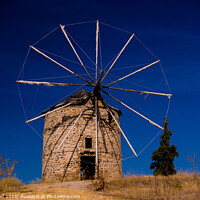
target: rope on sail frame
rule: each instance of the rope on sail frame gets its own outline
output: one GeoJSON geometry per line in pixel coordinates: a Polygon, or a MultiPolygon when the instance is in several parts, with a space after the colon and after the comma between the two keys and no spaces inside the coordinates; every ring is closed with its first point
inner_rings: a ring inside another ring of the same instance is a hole
{"type": "MultiPolygon", "coordinates": [[[[20,90],[18,84],[17,82],[17,85],[18,91],[20,98],[21,104],[23,109],[25,120],[27,120],[27,118],[24,105],[23,102],[20,90]]],[[[27,123],[32,130],[43,140],[42,136],[28,123],[27,123]]]]}
{"type": "MultiPolygon", "coordinates": [[[[142,148],[142,149],[138,154],[138,156],[146,150],[153,142],[160,134],[163,130],[160,130],[152,139],[151,141],[147,143],[147,146],[146,144],[144,148],[142,148]]],[[[165,116],[168,116],[169,109],[171,100],[170,98],[168,104],[166,114],[165,116]]],[[[121,160],[127,160],[135,157],[136,156],[132,156],[124,158],[121,160]]]]}
{"type": "Polygon", "coordinates": [[[35,45],[48,36],[60,27],[58,26],[49,32],[44,36],[32,45],[33,47],[35,45]]]}
{"type": "MultiPolygon", "coordinates": [[[[147,148],[160,134],[162,130],[160,130],[153,138],[138,154],[139,155],[144,152],[147,148]]],[[[18,80],[21,74],[23,78],[23,73],[25,64],[27,60],[30,50],[30,46],[29,48],[24,61],[18,77],[18,80]]],[[[152,51],[136,36],[135,37],[147,50],[151,55],[157,59],[158,59],[152,51]]],[[[27,118],[23,102],[20,90],[18,84],[17,85],[19,94],[25,118],[27,121],[27,118]]],[[[58,26],[44,36],[39,40],[33,44],[33,46],[35,45],[52,33],[60,27],[58,26]]],[[[170,92],[171,92],[167,79],[165,74],[161,63],[160,62],[160,67],[165,80],[167,86],[170,92]]],[[[68,34],[69,36],[82,51],[90,60],[93,64],[95,64],[91,59],[83,50],[76,42],[68,32],[68,34]]],[[[131,34],[133,34],[129,32],[124,30],[110,25],[105,23],[99,22],[102,24],[110,27],[127,33],[131,34]]],[[[70,26],[75,25],[87,23],[95,22],[97,21],[92,21],[88,22],[84,22],[71,24],[69,24],[65,26],[70,26]]],[[[28,123],[28,124],[33,131],[42,139],[41,135],[28,123]]],[[[166,116],[168,115],[170,104],[170,99],[169,97],[169,101],[167,109],[166,116]]],[[[121,160],[126,160],[134,157],[136,156],[129,156],[131,157],[124,158],[121,160]]],[[[102,57],[101,59],[101,68],[102,66],[102,57]]],[[[109,63],[108,65],[105,67],[108,67],[109,63]]],[[[67,97],[69,95],[68,93],[67,97]]],[[[77,89],[79,89],[78,87],[77,89]]],[[[101,47],[101,44],[100,45],[101,47]]],[[[100,53],[101,55],[101,52],[100,53]]]]}

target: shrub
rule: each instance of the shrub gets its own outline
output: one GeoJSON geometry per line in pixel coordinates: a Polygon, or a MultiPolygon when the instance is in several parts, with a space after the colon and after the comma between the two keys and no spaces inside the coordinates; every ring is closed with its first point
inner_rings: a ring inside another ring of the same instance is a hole
{"type": "Polygon", "coordinates": [[[20,187],[22,184],[20,180],[16,178],[10,177],[12,178],[4,178],[0,180],[0,192],[16,191],[20,189],[20,187]]]}
{"type": "Polygon", "coordinates": [[[42,182],[41,179],[37,178],[36,179],[31,181],[30,184],[40,184],[42,182]]]}
{"type": "Polygon", "coordinates": [[[16,161],[11,162],[9,159],[3,159],[3,157],[4,156],[0,155],[0,180],[4,178],[6,178],[15,177],[16,175],[17,174],[13,174],[13,172],[15,165],[18,162],[16,161]]]}

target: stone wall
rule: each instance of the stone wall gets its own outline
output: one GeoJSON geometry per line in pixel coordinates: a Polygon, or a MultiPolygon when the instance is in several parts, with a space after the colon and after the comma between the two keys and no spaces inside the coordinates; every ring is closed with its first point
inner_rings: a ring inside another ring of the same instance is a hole
{"type": "MultiPolygon", "coordinates": [[[[51,182],[64,181],[81,180],[81,167],[80,169],[81,156],[96,156],[96,140],[95,111],[91,99],[90,102],[87,104],[88,108],[82,115],[73,129],[70,133],[58,152],[55,152],[63,139],[69,131],[78,116],[84,107],[84,105],[75,105],[66,107],[46,115],[45,120],[43,136],[43,146],[42,169],[42,178],[43,182],[51,182]],[[92,138],[92,148],[88,149],[85,148],[85,137],[92,138]]],[[[108,179],[120,177],[122,176],[122,167],[121,144],[121,133],[113,120],[110,120],[108,113],[101,103],[99,100],[99,110],[100,116],[98,132],[98,159],[99,163],[98,170],[95,164],[95,176],[97,176],[97,170],[101,175],[103,174],[108,179]]],[[[119,122],[119,117],[116,111],[112,110],[116,118],[119,122]]]]}

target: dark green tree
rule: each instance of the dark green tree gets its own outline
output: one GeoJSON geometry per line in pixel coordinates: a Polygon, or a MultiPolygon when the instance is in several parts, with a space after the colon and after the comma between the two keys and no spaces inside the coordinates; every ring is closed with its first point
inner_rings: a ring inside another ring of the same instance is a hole
{"type": "Polygon", "coordinates": [[[153,173],[156,177],[156,175],[161,175],[166,176],[176,174],[177,172],[175,169],[175,165],[173,164],[174,158],[179,156],[179,153],[175,150],[177,150],[177,147],[174,145],[170,145],[170,138],[172,134],[172,132],[168,130],[168,122],[167,117],[165,117],[164,122],[164,132],[160,137],[161,139],[159,148],[153,152],[153,154],[151,158],[154,162],[150,165],[150,169],[155,169],[153,173]]]}

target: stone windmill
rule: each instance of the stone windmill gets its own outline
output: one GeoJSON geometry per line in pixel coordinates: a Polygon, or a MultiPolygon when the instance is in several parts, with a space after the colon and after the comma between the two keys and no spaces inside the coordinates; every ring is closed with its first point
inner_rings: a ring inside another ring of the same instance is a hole
{"type": "Polygon", "coordinates": [[[34,46],[29,47],[34,50],[51,61],[85,82],[85,84],[59,83],[51,82],[43,82],[22,80],[18,80],[17,83],[32,84],[50,86],[83,86],[92,88],[92,93],[85,90],[81,90],[73,95],[45,111],[39,116],[30,120],[26,121],[27,123],[45,116],[45,122],[44,127],[43,138],[42,177],[43,181],[62,181],[86,179],[97,178],[101,174],[105,174],[107,178],[122,177],[122,171],[121,138],[122,134],[135,156],[137,155],[120,126],[119,120],[121,111],[111,106],[104,101],[102,94],[105,94],[121,104],[133,112],[159,128],[164,129],[162,127],[116,98],[107,92],[106,89],[125,91],[163,96],[170,98],[173,95],[162,93],[136,90],[112,87],[112,85],[148,68],[160,62],[160,59],[124,76],[106,85],[103,84],[103,81],[115,64],[120,56],[134,36],[134,34],[132,34],[112,63],[106,72],[101,71],[98,78],[98,56],[99,22],[97,19],[96,24],[96,70],[95,79],[92,79],[74,47],[65,29],[65,26],[60,25],[60,28],[83,68],[88,76],[88,80],[84,78],[58,62],[34,46]]]}
{"type": "Polygon", "coordinates": [[[98,110],[95,111],[95,94],[87,92],[87,91],[83,89],[63,101],[49,110],[44,112],[47,113],[55,109],[59,109],[45,116],[45,121],[43,137],[43,156],[42,160],[43,166],[43,173],[42,175],[43,181],[65,181],[69,180],[92,179],[96,177],[100,174],[106,174],[106,178],[121,177],[122,175],[121,137],[121,132],[111,117],[107,109],[111,112],[119,124],[119,116],[121,115],[120,111],[105,103],[101,97],[98,98],[98,110]]]}

